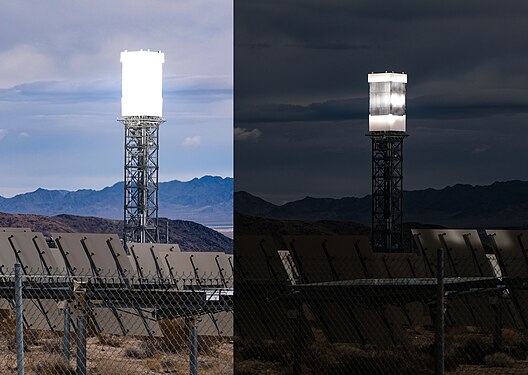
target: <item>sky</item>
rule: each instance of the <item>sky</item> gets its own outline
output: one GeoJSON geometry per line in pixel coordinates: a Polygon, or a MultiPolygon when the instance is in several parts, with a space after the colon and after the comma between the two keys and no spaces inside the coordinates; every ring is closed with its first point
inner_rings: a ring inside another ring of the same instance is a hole
{"type": "Polygon", "coordinates": [[[499,4],[495,1],[439,1],[405,0],[396,2],[365,0],[348,1],[283,0],[245,0],[235,4],[235,190],[245,190],[275,203],[282,203],[307,196],[320,197],[363,196],[371,192],[371,145],[368,137],[368,72],[407,72],[407,130],[409,135],[404,144],[404,189],[441,188],[459,183],[484,185],[507,180],[528,180],[528,1],[514,0],[499,4]]]}
{"type": "Polygon", "coordinates": [[[0,162],[3,177],[0,181],[0,195],[8,197],[40,188],[74,190],[83,188],[100,189],[123,179],[124,141],[124,126],[116,120],[120,114],[121,80],[120,51],[145,49],[160,50],[165,54],[163,89],[165,123],[160,127],[159,181],[186,180],[207,175],[233,176],[233,132],[232,128],[233,94],[233,17],[232,0],[198,0],[82,1],[60,0],[49,2],[34,0],[14,1],[0,0],[0,162]]]}

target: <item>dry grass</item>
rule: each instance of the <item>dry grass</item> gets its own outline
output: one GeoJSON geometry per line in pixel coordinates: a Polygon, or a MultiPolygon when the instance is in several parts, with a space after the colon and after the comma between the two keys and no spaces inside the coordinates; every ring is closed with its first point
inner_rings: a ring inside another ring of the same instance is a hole
{"type": "Polygon", "coordinates": [[[97,337],[100,344],[113,347],[118,348],[122,346],[122,338],[112,335],[106,335],[99,334],[97,337]]]}
{"type": "Polygon", "coordinates": [[[95,374],[100,375],[139,375],[147,373],[146,371],[141,369],[142,366],[138,366],[138,364],[125,361],[117,360],[113,358],[109,358],[107,359],[100,359],[95,365],[95,374]]]}
{"type": "Polygon", "coordinates": [[[291,347],[288,343],[269,340],[257,341],[252,341],[248,339],[242,341],[236,342],[235,346],[236,352],[236,357],[240,359],[273,362],[285,364],[290,363],[291,359],[290,355],[291,351],[291,347]]]}
{"type": "Polygon", "coordinates": [[[12,334],[13,331],[14,333],[15,325],[15,319],[11,311],[11,310],[4,309],[0,309],[0,335],[4,336],[12,334]]]}
{"type": "MultiPolygon", "coordinates": [[[[159,321],[159,326],[164,336],[155,339],[156,344],[161,351],[172,353],[179,353],[183,351],[187,351],[189,346],[189,334],[187,326],[184,319],[178,318],[180,319],[174,319],[159,321]]],[[[211,336],[198,336],[198,349],[201,354],[208,354],[213,352],[215,347],[216,347],[226,340],[223,338],[211,336]]]]}
{"type": "MultiPolygon", "coordinates": [[[[378,350],[373,348],[367,351],[355,344],[333,344],[317,337],[321,336],[316,333],[316,340],[311,343],[307,343],[303,350],[302,356],[303,362],[303,374],[329,374],[350,373],[379,375],[396,373],[404,375],[429,374],[431,366],[432,358],[430,354],[406,350],[378,350]]],[[[271,341],[251,342],[245,340],[236,345],[236,355],[237,359],[236,374],[249,375],[264,373],[278,375],[290,373],[292,364],[292,345],[284,342],[280,343],[271,341]]]]}
{"type": "Polygon", "coordinates": [[[456,369],[460,364],[483,365],[484,363],[484,358],[488,355],[492,354],[494,351],[490,337],[485,336],[471,333],[473,334],[460,335],[456,337],[451,337],[446,346],[446,359],[445,357],[446,368],[451,369],[456,369]]]}
{"type": "Polygon", "coordinates": [[[188,331],[184,319],[173,319],[169,320],[164,320],[159,322],[159,326],[164,336],[156,338],[156,344],[162,351],[175,353],[187,350],[188,346],[188,331]]]}
{"type": "Polygon", "coordinates": [[[334,374],[347,369],[359,374],[367,374],[378,375],[393,373],[402,374],[400,375],[428,374],[432,359],[429,355],[417,352],[398,350],[373,350],[365,351],[351,344],[332,344],[324,345],[316,343],[307,348],[307,352],[304,357],[306,365],[316,374],[334,374]]]}
{"type": "Polygon", "coordinates": [[[36,375],[75,375],[75,369],[72,367],[60,357],[50,357],[43,360],[37,362],[32,368],[36,375]]]}
{"type": "MultiPolygon", "coordinates": [[[[164,325],[168,337],[163,339],[159,338],[155,339],[114,336],[110,335],[88,336],[87,340],[88,362],[88,373],[92,375],[140,375],[187,374],[189,370],[188,332],[184,324],[171,321],[164,325]],[[177,342],[169,342],[175,338],[177,342]]],[[[26,374],[31,375],[72,375],[76,372],[62,358],[62,334],[32,330],[25,330],[25,337],[28,351],[26,355],[26,374]]],[[[225,340],[213,339],[206,337],[199,336],[200,354],[199,359],[200,375],[225,375],[233,373],[233,345],[225,340]]],[[[16,356],[14,351],[7,348],[7,343],[11,339],[14,347],[14,332],[15,322],[10,315],[3,317],[0,312],[0,374],[12,375],[16,374],[16,356]]],[[[75,363],[75,335],[72,331],[72,363],[75,363]]]]}
{"type": "Polygon", "coordinates": [[[188,358],[183,356],[173,356],[175,355],[167,356],[161,353],[157,353],[154,357],[147,360],[146,364],[149,370],[154,371],[157,373],[173,373],[178,374],[183,373],[188,370],[188,358]]]}
{"type": "Polygon", "coordinates": [[[274,375],[287,375],[291,374],[291,369],[287,368],[280,364],[256,360],[245,360],[243,361],[237,362],[236,371],[236,375],[259,375],[263,374],[274,375]]]}

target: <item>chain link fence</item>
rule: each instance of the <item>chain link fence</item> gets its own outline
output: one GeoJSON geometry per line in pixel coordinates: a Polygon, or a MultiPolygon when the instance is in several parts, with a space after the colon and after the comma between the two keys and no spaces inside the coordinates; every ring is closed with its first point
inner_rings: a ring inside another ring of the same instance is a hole
{"type": "Polygon", "coordinates": [[[92,374],[96,375],[129,374],[231,374],[233,370],[232,328],[233,324],[231,293],[222,286],[225,281],[216,275],[205,275],[199,278],[188,275],[175,275],[175,279],[163,279],[152,277],[137,279],[118,276],[70,276],[59,273],[52,275],[44,275],[38,272],[28,272],[20,276],[22,289],[15,288],[15,274],[9,270],[2,278],[2,298],[0,302],[0,366],[3,374],[17,374],[17,355],[23,354],[25,374],[92,374]],[[23,340],[17,340],[16,330],[16,310],[21,312],[19,320],[23,326],[23,340]],[[20,290],[22,298],[22,308],[17,309],[15,294],[20,290]],[[23,348],[17,346],[23,342],[23,348]]]}
{"type": "Polygon", "coordinates": [[[3,265],[0,276],[0,369],[7,374],[52,374],[437,374],[523,374],[528,372],[528,231],[488,231],[427,229],[413,231],[415,251],[406,253],[374,253],[367,238],[360,236],[283,236],[279,239],[260,236],[236,236],[234,258],[222,253],[185,253],[171,245],[149,244],[129,244],[126,250],[110,235],[57,234],[47,243],[36,233],[0,233],[0,260],[3,265]],[[19,277],[4,265],[20,263],[19,277]]]}
{"type": "Polygon", "coordinates": [[[528,249],[528,232],[514,231],[434,230],[413,230],[415,251],[407,253],[374,253],[366,236],[284,236],[277,238],[262,236],[237,236],[235,242],[235,313],[235,374],[524,374],[528,372],[528,249]]]}
{"type": "Polygon", "coordinates": [[[181,252],[177,245],[159,244],[129,244],[126,250],[115,235],[74,234],[58,234],[46,242],[40,233],[20,232],[0,232],[0,319],[0,374],[67,374],[88,375],[192,374],[222,375],[233,373],[233,272],[231,256],[223,253],[181,252]],[[11,262],[14,266],[5,266],[11,262]]]}

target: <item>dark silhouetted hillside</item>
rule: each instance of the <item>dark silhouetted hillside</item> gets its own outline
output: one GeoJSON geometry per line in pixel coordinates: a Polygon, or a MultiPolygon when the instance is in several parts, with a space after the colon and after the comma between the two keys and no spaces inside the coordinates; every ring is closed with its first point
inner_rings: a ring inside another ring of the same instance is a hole
{"type": "MultiPolygon", "coordinates": [[[[12,214],[0,213],[0,227],[23,227],[30,228],[34,231],[43,233],[48,235],[52,232],[61,232],[112,233],[116,233],[121,236],[123,222],[118,220],[113,220],[95,217],[78,216],[70,215],[46,216],[30,214],[12,214]]],[[[195,222],[178,220],[170,220],[162,218],[160,221],[160,238],[165,241],[166,235],[166,223],[169,222],[169,239],[171,243],[178,243],[183,251],[222,251],[228,253],[232,253],[232,240],[218,232],[195,222]]]]}
{"type": "MultiPolygon", "coordinates": [[[[528,182],[522,181],[510,181],[506,182],[496,182],[488,186],[458,185],[447,187],[443,189],[430,189],[404,192],[404,221],[411,222],[428,223],[450,227],[519,227],[528,226],[528,182]]],[[[312,221],[328,220],[360,223],[370,225],[371,215],[371,197],[334,199],[328,198],[306,198],[279,206],[264,201],[246,192],[235,192],[236,211],[243,214],[274,219],[312,221]]]]}

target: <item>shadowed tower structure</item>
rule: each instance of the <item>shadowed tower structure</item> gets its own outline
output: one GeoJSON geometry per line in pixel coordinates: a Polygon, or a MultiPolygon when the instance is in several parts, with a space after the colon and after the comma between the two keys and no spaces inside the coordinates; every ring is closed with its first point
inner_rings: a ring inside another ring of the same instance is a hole
{"type": "Polygon", "coordinates": [[[403,206],[403,192],[402,188],[403,178],[403,142],[406,135],[406,107],[405,103],[407,75],[403,73],[386,73],[373,73],[368,75],[369,89],[369,136],[372,142],[372,244],[374,249],[378,251],[403,251],[403,220],[402,216],[403,206]]]}
{"type": "Polygon", "coordinates": [[[158,213],[158,173],[159,127],[164,121],[162,117],[162,65],[164,61],[164,54],[160,52],[142,51],[125,51],[121,53],[122,73],[122,101],[120,122],[124,123],[125,131],[124,199],[124,240],[144,243],[159,242],[158,213]]]}

